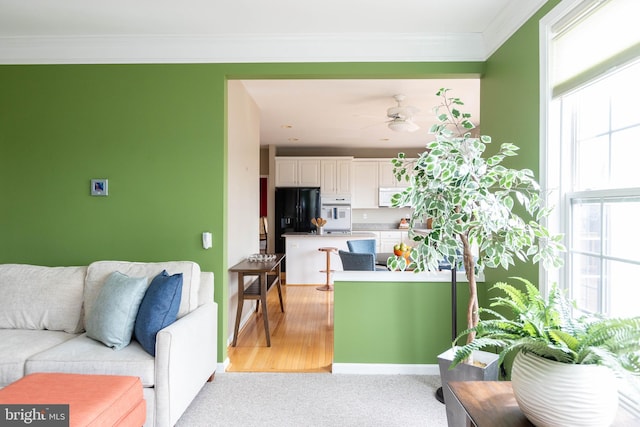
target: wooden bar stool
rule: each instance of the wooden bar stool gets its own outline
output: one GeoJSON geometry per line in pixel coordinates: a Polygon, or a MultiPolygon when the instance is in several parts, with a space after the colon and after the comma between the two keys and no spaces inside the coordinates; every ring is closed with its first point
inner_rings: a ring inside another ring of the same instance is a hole
{"type": "Polygon", "coordinates": [[[321,270],[321,272],[326,272],[326,284],[315,289],[322,291],[332,291],[333,287],[331,284],[331,273],[335,270],[331,270],[331,253],[338,253],[338,248],[334,247],[320,247],[318,250],[326,253],[326,270],[321,270]]]}

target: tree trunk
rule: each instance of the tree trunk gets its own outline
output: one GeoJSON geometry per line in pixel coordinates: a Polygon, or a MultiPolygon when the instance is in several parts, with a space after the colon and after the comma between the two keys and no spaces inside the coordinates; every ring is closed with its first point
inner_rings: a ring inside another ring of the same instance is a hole
{"type": "MultiPolygon", "coordinates": [[[[479,318],[479,312],[477,291],[475,271],[475,262],[468,239],[466,235],[459,235],[463,244],[463,261],[469,288],[469,299],[467,309],[467,328],[473,328],[478,324],[479,318]]],[[[475,333],[471,332],[467,337],[467,343],[472,342],[475,337],[475,333]]]]}

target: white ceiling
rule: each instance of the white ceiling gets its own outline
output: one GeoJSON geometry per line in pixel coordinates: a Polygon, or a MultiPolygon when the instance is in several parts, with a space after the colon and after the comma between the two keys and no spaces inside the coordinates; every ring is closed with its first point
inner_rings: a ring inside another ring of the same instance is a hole
{"type": "MultiPolygon", "coordinates": [[[[0,64],[241,62],[484,61],[547,0],[394,0],[326,0],[321,2],[242,0],[225,1],[199,0],[0,0],[0,64]]],[[[286,81],[275,81],[244,81],[245,85],[261,110],[263,143],[350,146],[370,146],[385,138],[404,146],[423,145],[434,100],[433,95],[439,87],[451,87],[453,95],[463,99],[477,120],[478,83],[467,81],[391,80],[351,81],[286,81]],[[392,133],[385,128],[386,109],[394,104],[394,94],[406,94],[408,104],[418,107],[422,114],[416,119],[423,129],[411,134],[392,133]],[[291,124],[290,130],[280,127],[291,124]],[[290,137],[300,141],[289,142],[290,137]]]]}
{"type": "Polygon", "coordinates": [[[479,79],[395,80],[244,80],[244,85],[260,109],[261,145],[308,147],[355,147],[359,148],[382,147],[423,147],[428,140],[428,130],[435,121],[434,107],[441,102],[435,94],[441,87],[450,88],[449,96],[461,98],[465,104],[463,111],[471,113],[473,122],[479,121],[479,79]],[[414,132],[393,132],[387,126],[387,108],[397,106],[393,97],[396,93],[407,96],[404,104],[416,107],[420,110],[414,117],[414,122],[421,128],[414,132]]]}

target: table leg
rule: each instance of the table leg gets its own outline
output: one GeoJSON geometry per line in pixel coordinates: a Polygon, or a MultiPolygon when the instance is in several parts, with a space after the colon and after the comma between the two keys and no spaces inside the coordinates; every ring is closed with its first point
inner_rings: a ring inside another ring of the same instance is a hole
{"type": "Polygon", "coordinates": [[[266,271],[260,277],[260,299],[263,305],[263,318],[265,331],[265,335],[268,348],[271,346],[269,324],[268,319],[267,300],[266,302],[267,292],[267,281],[268,279],[266,271]]]}
{"type": "Polygon", "coordinates": [[[232,344],[233,347],[236,347],[239,330],[239,327],[241,319],[243,307],[244,298],[243,294],[244,294],[244,273],[238,273],[238,292],[237,299],[238,297],[236,319],[234,329],[234,334],[232,344]]]}
{"type": "Polygon", "coordinates": [[[276,280],[277,280],[276,284],[278,292],[280,305],[281,307],[281,312],[285,312],[284,308],[282,295],[280,278],[281,276],[281,268],[279,263],[278,265],[277,272],[277,276],[276,280]]]}

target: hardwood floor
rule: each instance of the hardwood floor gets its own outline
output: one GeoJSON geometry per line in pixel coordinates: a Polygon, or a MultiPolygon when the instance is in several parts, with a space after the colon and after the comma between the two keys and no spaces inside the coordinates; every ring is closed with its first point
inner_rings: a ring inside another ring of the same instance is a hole
{"type": "Polygon", "coordinates": [[[282,285],[285,314],[280,311],[277,291],[273,289],[268,294],[267,300],[271,335],[271,347],[267,347],[265,341],[262,309],[253,314],[239,334],[236,348],[228,346],[228,354],[230,361],[227,372],[330,372],[333,356],[333,292],[317,291],[315,285],[282,285]]]}

